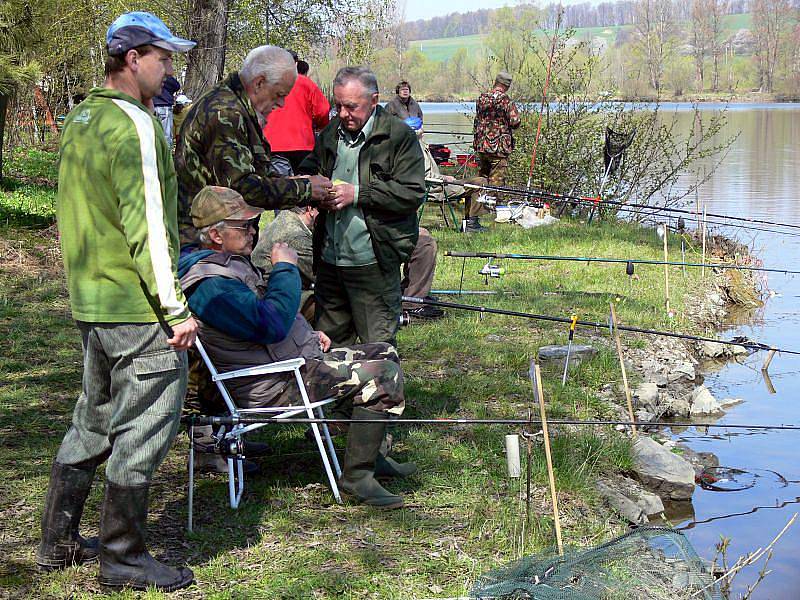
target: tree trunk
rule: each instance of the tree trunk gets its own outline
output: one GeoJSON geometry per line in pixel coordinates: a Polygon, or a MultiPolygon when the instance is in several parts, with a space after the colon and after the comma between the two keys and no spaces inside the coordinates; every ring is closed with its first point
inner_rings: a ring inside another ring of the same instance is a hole
{"type": "Polygon", "coordinates": [[[226,47],[227,17],[229,0],[192,0],[189,28],[190,38],[197,42],[197,47],[188,53],[186,79],[183,86],[184,92],[193,100],[197,99],[201,94],[220,81],[223,75],[226,55],[226,47]]]}
{"type": "Polygon", "coordinates": [[[3,173],[3,147],[5,127],[6,118],[9,96],[0,93],[0,179],[2,179],[3,173]]]}

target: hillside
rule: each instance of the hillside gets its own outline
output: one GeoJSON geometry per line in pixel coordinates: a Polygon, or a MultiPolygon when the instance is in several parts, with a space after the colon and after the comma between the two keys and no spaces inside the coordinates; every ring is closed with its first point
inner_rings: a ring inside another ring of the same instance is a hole
{"type": "MultiPolygon", "coordinates": [[[[437,62],[443,62],[452,58],[456,51],[463,47],[470,53],[481,49],[488,34],[475,34],[466,36],[448,37],[413,41],[409,42],[410,47],[419,49],[430,60],[437,62]]],[[[633,26],[629,25],[622,26],[594,27],[575,28],[575,39],[589,41],[596,38],[602,38],[610,46],[615,45],[619,31],[631,31],[633,26]]],[[[723,19],[727,38],[739,30],[750,28],[752,21],[751,14],[741,14],[727,15],[723,19]]],[[[686,22],[682,24],[685,29],[690,25],[686,22]]]]}

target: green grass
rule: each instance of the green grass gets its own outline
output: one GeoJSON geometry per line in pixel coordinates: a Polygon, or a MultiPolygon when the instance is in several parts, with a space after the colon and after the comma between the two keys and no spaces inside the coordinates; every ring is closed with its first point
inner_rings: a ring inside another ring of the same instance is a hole
{"type": "MultiPolygon", "coordinates": [[[[250,478],[240,511],[229,510],[224,477],[200,476],[196,491],[195,534],[185,533],[187,436],[180,434],[154,482],[149,527],[152,552],[174,564],[187,564],[196,571],[197,585],[170,598],[425,598],[463,595],[478,575],[522,555],[553,545],[544,451],[537,443],[531,455],[533,524],[523,537],[524,481],[506,478],[502,436],[516,428],[429,426],[398,429],[397,456],[420,464],[421,472],[409,480],[388,485],[408,502],[405,509],[384,514],[361,506],[336,505],[324,482],[318,457],[299,427],[273,428],[262,435],[275,452],[261,461],[262,475],[250,478]]],[[[54,230],[15,225],[0,227],[0,338],[5,342],[0,358],[0,494],[3,498],[0,515],[5,554],[0,569],[0,596],[83,598],[100,591],[94,565],[49,574],[37,574],[32,560],[39,537],[38,523],[52,459],[67,428],[81,378],[80,338],[72,322],[54,230]]],[[[398,344],[404,364],[408,417],[477,417],[526,418],[533,405],[527,367],[541,345],[566,342],[566,327],[508,317],[452,311],[442,320],[403,328],[398,344]]],[[[467,260],[464,287],[514,292],[480,299],[486,305],[605,321],[610,299],[618,302],[620,318],[630,324],[691,330],[692,324],[682,318],[683,296],[699,285],[696,272],[684,280],[677,268],[672,273],[674,321],[663,316],[663,268],[636,268],[640,279],[630,289],[623,267],[563,263],[505,262],[507,275],[485,286],[478,274],[480,260],[467,260]]],[[[527,231],[511,225],[493,225],[486,235],[466,236],[440,228],[437,210],[428,207],[423,220],[438,240],[440,253],[435,287],[458,287],[462,261],[442,255],[445,249],[659,258],[661,245],[653,232],[628,225],[567,223],[527,231]]],[[[613,430],[552,427],[553,451],[565,543],[586,546],[605,541],[624,528],[595,498],[591,483],[604,472],[626,471],[631,465],[629,440],[613,430]]],[[[594,343],[599,355],[572,370],[568,387],[561,387],[559,367],[544,370],[544,391],[551,417],[609,417],[613,411],[595,395],[602,385],[620,381],[618,365],[606,334],[578,329],[576,343],[594,343]]],[[[85,535],[96,532],[103,482],[97,481],[83,518],[85,535]]],[[[626,335],[626,343],[641,345],[641,341],[626,335]]],[[[104,597],[133,598],[131,593],[104,597]]],[[[680,256],[674,244],[671,258],[680,256]]]]}
{"type": "Polygon", "coordinates": [[[0,224],[31,225],[45,225],[52,222],[55,217],[55,209],[57,169],[56,165],[57,153],[27,149],[12,153],[3,166],[6,177],[0,179],[0,224]]]}

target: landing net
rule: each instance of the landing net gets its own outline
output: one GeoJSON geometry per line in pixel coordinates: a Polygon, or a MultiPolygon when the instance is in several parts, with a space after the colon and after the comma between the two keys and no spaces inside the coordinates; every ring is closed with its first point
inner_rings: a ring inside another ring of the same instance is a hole
{"type": "Polygon", "coordinates": [[[722,596],[710,570],[683,535],[673,530],[659,527],[642,527],[598,547],[587,549],[567,549],[562,557],[555,552],[544,555],[529,556],[482,576],[470,592],[471,598],[482,599],[592,600],[722,600],[722,596]]]}

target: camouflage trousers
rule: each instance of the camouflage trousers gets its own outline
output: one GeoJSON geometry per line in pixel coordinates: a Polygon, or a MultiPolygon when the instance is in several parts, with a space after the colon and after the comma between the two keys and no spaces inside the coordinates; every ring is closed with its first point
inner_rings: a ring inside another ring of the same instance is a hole
{"type": "MultiPolygon", "coordinates": [[[[351,406],[360,406],[376,412],[384,412],[400,417],[405,407],[402,370],[396,349],[390,344],[378,342],[331,349],[321,360],[307,359],[302,375],[312,402],[333,397],[337,399],[336,412],[347,415],[351,406]]],[[[278,406],[303,403],[296,385],[289,385],[274,403],[278,406]]]]}
{"type": "MultiPolygon", "coordinates": [[[[479,167],[479,176],[487,178],[489,186],[505,186],[505,178],[509,162],[508,157],[496,154],[477,152],[479,167]]],[[[494,194],[498,200],[508,200],[504,194],[494,194]]]]}

